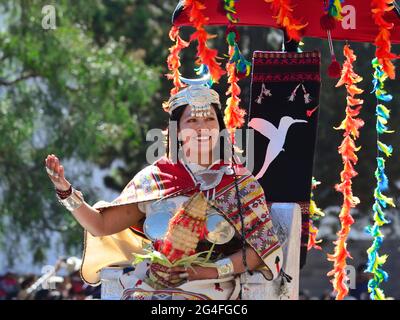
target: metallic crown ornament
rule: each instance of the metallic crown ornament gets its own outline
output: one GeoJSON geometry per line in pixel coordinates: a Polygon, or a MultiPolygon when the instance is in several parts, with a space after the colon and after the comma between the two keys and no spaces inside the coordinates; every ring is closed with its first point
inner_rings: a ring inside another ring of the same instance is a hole
{"type": "Polygon", "coordinates": [[[214,90],[208,87],[207,84],[210,80],[210,74],[207,74],[201,78],[197,79],[188,79],[180,76],[181,81],[188,86],[181,90],[170,98],[168,102],[168,111],[170,115],[175,109],[181,106],[188,105],[192,106],[191,116],[198,117],[202,117],[209,116],[211,112],[211,104],[216,104],[221,110],[221,105],[218,93],[214,90]]]}

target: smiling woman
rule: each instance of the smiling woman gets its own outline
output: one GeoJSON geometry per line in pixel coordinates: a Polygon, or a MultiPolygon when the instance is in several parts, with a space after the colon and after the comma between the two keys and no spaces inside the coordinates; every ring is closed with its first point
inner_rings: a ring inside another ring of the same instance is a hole
{"type": "MultiPolygon", "coordinates": [[[[207,166],[216,160],[224,157],[224,147],[226,142],[218,144],[222,132],[226,129],[225,126],[222,113],[219,105],[214,103],[209,110],[209,114],[204,117],[196,117],[192,106],[188,105],[176,109],[172,111],[169,120],[177,122],[179,134],[176,136],[177,141],[174,145],[180,146],[188,163],[197,163],[204,166],[207,166]],[[215,148],[219,145],[219,149],[215,148]]],[[[176,137],[168,137],[167,154],[175,152],[177,150],[170,150],[171,144],[169,140],[176,137]]]]}
{"type": "Polygon", "coordinates": [[[274,233],[263,190],[254,177],[232,155],[226,160],[219,152],[215,152],[220,131],[225,128],[218,94],[204,84],[193,84],[183,89],[169,99],[167,109],[170,115],[170,121],[176,121],[178,126],[178,137],[168,137],[168,154],[140,171],[126,186],[119,197],[110,203],[102,201],[90,206],[85,203],[81,193],[73,189],[65,179],[62,166],[51,155],[47,164],[50,177],[55,182],[60,201],[70,210],[86,230],[84,254],[82,268],[82,277],[88,284],[97,284],[99,280],[99,270],[110,265],[130,264],[134,267],[127,270],[118,280],[124,290],[120,298],[129,300],[144,299],[164,299],[166,295],[172,299],[239,299],[241,294],[241,274],[258,272],[269,281],[282,275],[282,252],[278,239],[274,233]],[[177,163],[171,160],[171,139],[178,139],[179,156],[177,163]]]}

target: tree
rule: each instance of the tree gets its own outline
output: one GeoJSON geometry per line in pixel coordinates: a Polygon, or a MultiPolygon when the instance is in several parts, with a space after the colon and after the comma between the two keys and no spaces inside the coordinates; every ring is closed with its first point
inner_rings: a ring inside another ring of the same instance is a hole
{"type": "MultiPolygon", "coordinates": [[[[123,143],[133,150],[144,148],[141,144],[146,126],[155,109],[151,101],[160,86],[160,68],[147,64],[122,35],[118,38],[96,35],[93,29],[95,25],[103,25],[101,17],[109,1],[58,1],[55,6],[56,18],[56,29],[43,30],[42,25],[42,9],[46,1],[2,1],[0,5],[1,15],[5,19],[0,36],[0,162],[1,214],[0,230],[7,234],[7,240],[2,239],[7,250],[16,254],[21,233],[29,235],[32,250],[36,259],[40,261],[49,243],[49,231],[62,231],[63,241],[69,247],[81,242],[81,229],[76,227],[76,223],[55,200],[52,188],[44,169],[44,158],[49,153],[59,154],[63,159],[81,160],[106,165],[115,152],[121,152],[123,143]],[[5,232],[5,225],[12,225],[12,232],[5,232]]],[[[88,199],[94,198],[90,191],[85,189],[88,199]]],[[[78,177],[69,177],[72,182],[78,177]]],[[[91,172],[80,172],[84,176],[91,172]]]]}

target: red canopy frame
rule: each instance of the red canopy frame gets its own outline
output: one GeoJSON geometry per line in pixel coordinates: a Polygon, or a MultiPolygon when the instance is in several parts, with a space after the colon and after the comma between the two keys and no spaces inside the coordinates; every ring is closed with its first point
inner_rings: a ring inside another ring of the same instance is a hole
{"type": "MultiPolygon", "coordinates": [[[[336,28],[331,33],[333,40],[344,40],[360,42],[369,42],[373,43],[378,33],[378,29],[373,20],[371,13],[370,3],[363,0],[346,0],[344,4],[343,11],[344,21],[336,24],[336,28]],[[347,29],[347,27],[356,27],[347,29]]],[[[241,26],[256,26],[280,28],[276,23],[272,12],[270,4],[262,0],[247,0],[243,1],[238,1],[235,5],[237,12],[235,15],[239,20],[236,25],[241,26]]],[[[327,38],[327,33],[320,26],[320,18],[324,13],[322,0],[291,0],[294,9],[293,15],[303,23],[308,23],[304,30],[303,37],[327,38]]],[[[219,0],[202,0],[206,5],[204,12],[205,16],[209,18],[207,25],[227,25],[229,22],[219,0]]],[[[391,41],[393,44],[400,43],[400,10],[397,5],[396,10],[388,11],[386,21],[394,23],[394,27],[391,31],[391,41]]],[[[173,15],[173,24],[177,26],[191,26],[187,13],[182,6],[182,1],[180,1],[173,15]]]]}

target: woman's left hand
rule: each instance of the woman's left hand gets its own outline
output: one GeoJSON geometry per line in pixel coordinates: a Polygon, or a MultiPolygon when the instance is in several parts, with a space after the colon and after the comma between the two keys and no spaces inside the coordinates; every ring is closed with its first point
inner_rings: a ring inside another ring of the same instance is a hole
{"type": "Polygon", "coordinates": [[[182,267],[172,267],[170,270],[170,280],[187,279],[185,280],[191,281],[195,280],[212,279],[217,279],[218,277],[218,273],[216,268],[210,267],[204,267],[193,265],[195,266],[187,267],[188,268],[182,267]]]}

